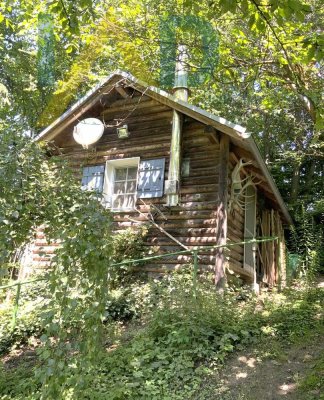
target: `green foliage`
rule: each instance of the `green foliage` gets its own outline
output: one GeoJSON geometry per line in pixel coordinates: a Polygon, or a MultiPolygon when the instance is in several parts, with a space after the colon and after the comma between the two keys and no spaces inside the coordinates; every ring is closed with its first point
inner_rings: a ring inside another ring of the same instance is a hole
{"type": "Polygon", "coordinates": [[[143,258],[145,255],[144,243],[143,242],[147,235],[148,231],[148,226],[142,226],[135,229],[129,228],[115,234],[113,240],[113,252],[112,256],[115,263],[119,263],[124,261],[143,258]]]}
{"type": "Polygon", "coordinates": [[[323,316],[324,294],[322,290],[310,286],[299,290],[287,289],[283,294],[275,296],[273,301],[266,302],[265,309],[261,315],[262,327],[261,329],[265,336],[288,343],[293,342],[297,339],[305,336],[312,331],[322,331],[324,327],[323,322],[323,316]]]}
{"type": "MultiPolygon", "coordinates": [[[[125,320],[124,311],[113,314],[105,322],[107,352],[101,347],[91,369],[84,370],[81,365],[80,354],[72,349],[66,361],[72,368],[63,368],[59,374],[65,373],[64,383],[57,392],[57,398],[86,399],[189,399],[206,398],[212,391],[215,368],[224,362],[227,355],[251,342],[261,344],[265,355],[275,349],[275,344],[280,343],[284,346],[295,341],[304,340],[313,332],[323,332],[323,309],[324,295],[322,290],[305,286],[287,290],[280,294],[272,293],[260,299],[233,291],[220,296],[208,281],[199,280],[195,298],[193,291],[191,270],[180,274],[171,274],[162,279],[120,288],[110,293],[114,301],[131,299],[124,309],[136,310],[136,320],[131,321],[127,319],[127,325],[122,325],[120,321],[125,320]],[[82,391],[78,389],[82,384],[82,391]]],[[[17,368],[17,375],[12,371],[2,371],[4,378],[0,377],[1,399],[22,399],[24,394],[27,399],[40,399],[42,375],[31,376],[31,368],[17,368]],[[21,384],[13,385],[15,375],[21,384]],[[8,387],[3,385],[8,380],[8,387]]],[[[319,376],[316,369],[305,385],[319,385],[319,376]]],[[[48,368],[47,363],[37,368],[48,368]]],[[[82,332],[77,333],[82,339],[82,332]]]]}
{"type": "Polygon", "coordinates": [[[84,393],[85,398],[104,399],[108,392],[110,399],[181,399],[194,398],[203,377],[211,369],[205,364],[222,362],[225,356],[239,344],[246,343],[251,339],[251,333],[242,319],[251,312],[250,306],[238,308],[235,296],[223,297],[217,295],[211,285],[201,283],[196,297],[193,296],[192,275],[184,273],[171,275],[160,281],[153,281],[145,284],[137,300],[141,309],[142,319],[147,322],[143,328],[139,328],[132,337],[128,337],[123,345],[109,351],[102,361],[95,379],[89,382],[89,391],[84,393]],[[145,294],[146,304],[142,302],[142,294],[145,294]]]}
{"type": "Polygon", "coordinates": [[[44,331],[42,314],[43,309],[47,307],[49,302],[49,294],[46,281],[38,281],[27,285],[22,286],[19,301],[19,306],[16,324],[13,330],[12,323],[13,313],[16,296],[16,286],[3,292],[5,295],[2,300],[0,307],[0,354],[6,353],[15,348],[27,343],[32,336],[38,337],[44,331]]]}
{"type": "Polygon", "coordinates": [[[323,373],[324,369],[324,354],[322,350],[317,358],[315,364],[312,368],[312,371],[305,377],[302,380],[299,384],[298,391],[303,394],[305,399],[309,400],[313,400],[320,399],[323,394],[324,390],[324,377],[323,373]]]}
{"type": "Polygon", "coordinates": [[[131,283],[127,282],[126,285],[124,282],[117,288],[109,290],[108,299],[106,306],[106,321],[119,321],[124,322],[124,321],[145,319],[150,313],[155,311],[156,305],[158,301],[160,291],[158,282],[151,283],[151,281],[136,279],[132,279],[131,283]]]}
{"type": "MultiPolygon", "coordinates": [[[[114,263],[120,263],[132,260],[140,260],[149,254],[148,249],[144,244],[148,231],[148,226],[142,226],[135,229],[130,228],[114,234],[112,241],[112,259],[114,263]]],[[[134,268],[143,265],[142,260],[134,263],[127,263],[123,265],[117,265],[112,268],[109,273],[109,281],[110,287],[116,287],[122,284],[130,283],[135,279],[140,277],[140,272],[134,273],[134,268]]]]}
{"type": "Polygon", "coordinates": [[[300,213],[296,216],[296,223],[294,228],[292,228],[291,245],[292,250],[299,255],[300,259],[299,271],[298,272],[301,277],[306,277],[312,279],[318,272],[324,272],[324,248],[323,250],[324,233],[322,224],[316,224],[316,221],[313,215],[305,211],[304,207],[301,207],[300,213]]]}
{"type": "MultiPolygon", "coordinates": [[[[2,137],[0,164],[0,227],[0,263],[5,263],[13,259],[17,248],[30,240],[33,236],[37,227],[43,225],[48,240],[59,240],[61,244],[52,259],[51,272],[48,278],[49,301],[46,312],[42,315],[44,333],[41,338],[43,345],[41,356],[47,367],[39,370],[39,377],[43,383],[43,395],[46,399],[57,398],[60,388],[64,387],[67,371],[75,367],[70,365],[68,355],[72,352],[79,354],[78,376],[91,368],[93,359],[97,357],[98,349],[102,339],[102,321],[104,317],[108,283],[108,271],[111,260],[110,214],[91,193],[82,191],[71,169],[63,159],[54,155],[49,158],[47,152],[38,145],[9,132],[2,137]]],[[[5,329],[4,336],[4,348],[26,333],[22,320],[11,337],[5,329]]],[[[82,382],[75,387],[81,390],[82,382]]],[[[30,326],[37,325],[35,320],[30,326]]],[[[35,333],[41,330],[37,327],[35,333]]],[[[76,379],[72,376],[70,380],[76,379]]]]}
{"type": "Polygon", "coordinates": [[[57,227],[51,225],[48,232],[62,241],[62,246],[58,249],[52,262],[54,270],[50,277],[49,285],[51,298],[47,315],[46,333],[40,338],[45,345],[41,353],[42,358],[46,364],[46,368],[38,370],[43,380],[43,397],[47,399],[58,399],[65,386],[73,383],[76,396],[83,388],[82,373],[88,373],[93,367],[94,360],[98,359],[98,350],[102,342],[102,322],[104,318],[105,306],[108,289],[108,273],[111,256],[110,216],[108,211],[104,210],[96,199],[79,191],[72,196],[73,205],[62,207],[62,202],[71,199],[65,195],[57,198],[54,210],[58,213],[60,223],[57,227]],[[79,354],[75,358],[72,366],[69,356],[71,352],[79,354]],[[68,372],[72,373],[66,383],[68,372]],[[73,375],[73,371],[77,371],[77,375],[73,375]]]}
{"type": "Polygon", "coordinates": [[[39,399],[39,393],[40,383],[35,377],[35,372],[33,363],[26,361],[16,366],[6,367],[0,366],[0,400],[9,400],[13,399],[18,400],[34,400],[39,399]]]}
{"type": "Polygon", "coordinates": [[[20,308],[20,312],[24,313],[19,318],[15,327],[14,331],[12,331],[11,323],[12,319],[12,305],[5,309],[1,309],[0,314],[0,354],[5,353],[14,347],[27,343],[29,338],[34,335],[37,336],[42,332],[43,328],[43,321],[40,314],[41,314],[39,309],[33,310],[34,311],[28,310],[26,313],[26,308],[23,304],[20,308]]]}

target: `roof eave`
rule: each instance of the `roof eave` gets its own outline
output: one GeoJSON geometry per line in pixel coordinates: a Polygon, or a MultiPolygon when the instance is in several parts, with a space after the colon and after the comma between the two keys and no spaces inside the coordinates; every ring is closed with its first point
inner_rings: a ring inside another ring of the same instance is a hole
{"type": "Polygon", "coordinates": [[[107,83],[115,83],[115,78],[122,75],[122,71],[117,70],[100,81],[95,87],[91,89],[80,99],[75,103],[66,111],[38,134],[33,140],[37,142],[37,141],[44,140],[48,141],[53,139],[60,131],[62,129],[62,125],[75,113],[80,114],[84,113],[91,105],[97,101],[97,97],[101,95],[101,90],[109,84],[107,83]],[[78,109],[82,106],[81,110],[78,109]]]}
{"type": "Polygon", "coordinates": [[[269,185],[272,190],[279,205],[286,220],[289,225],[293,225],[293,222],[288,210],[283,200],[278,188],[261,155],[258,147],[252,136],[247,139],[249,143],[250,148],[252,153],[255,157],[264,175],[267,179],[269,185]]]}

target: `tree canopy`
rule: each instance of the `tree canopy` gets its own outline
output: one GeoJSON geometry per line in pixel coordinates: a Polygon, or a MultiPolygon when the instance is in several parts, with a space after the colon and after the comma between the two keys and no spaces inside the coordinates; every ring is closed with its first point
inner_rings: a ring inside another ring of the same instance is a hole
{"type": "Polygon", "coordinates": [[[220,0],[196,2],[183,0],[109,1],[80,0],[72,2],[64,0],[39,1],[19,0],[0,3],[0,26],[1,44],[0,90],[2,94],[0,118],[1,129],[10,129],[19,125],[32,136],[57,117],[76,99],[101,78],[117,68],[127,70],[150,84],[166,86],[162,78],[165,67],[163,60],[165,46],[171,44],[171,56],[173,43],[184,43],[189,50],[188,64],[190,71],[204,77],[192,84],[190,101],[218,114],[247,126],[257,141],[265,159],[291,207],[297,210],[302,202],[309,211],[320,213],[323,206],[323,63],[322,2],[313,0],[238,0],[220,0]],[[207,53],[209,57],[207,69],[203,59],[207,53]],[[165,29],[172,24],[173,36],[165,29]]]}

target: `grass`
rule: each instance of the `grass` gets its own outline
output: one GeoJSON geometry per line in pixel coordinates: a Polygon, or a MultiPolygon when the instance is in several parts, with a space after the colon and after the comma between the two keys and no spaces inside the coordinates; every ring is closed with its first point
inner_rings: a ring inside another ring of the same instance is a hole
{"type": "Polygon", "coordinates": [[[322,350],[315,361],[315,363],[311,366],[311,370],[300,380],[298,392],[303,395],[305,400],[315,400],[324,399],[324,350],[322,350]]]}
{"type": "MultiPolygon", "coordinates": [[[[68,370],[62,398],[101,400],[152,399],[233,400],[229,391],[222,392],[222,387],[217,383],[219,368],[227,363],[228,355],[248,346],[264,359],[275,359],[281,363],[287,362],[287,349],[302,343],[311,343],[314,333],[324,333],[322,313],[324,296],[323,290],[302,286],[279,293],[267,294],[258,299],[248,292],[242,293],[233,292],[220,297],[207,282],[199,284],[196,297],[192,296],[191,278],[183,274],[167,278],[161,282],[152,282],[120,288],[113,293],[107,307],[106,336],[106,347],[89,373],[78,378],[83,380],[82,390],[76,395],[74,385],[75,369],[70,377],[68,370]]],[[[3,367],[0,371],[0,400],[39,399],[42,366],[39,361],[29,362],[23,359],[14,363],[12,367],[3,367]],[[36,378],[35,371],[39,373],[36,378]]],[[[299,382],[299,391],[311,399],[323,390],[323,353],[314,366],[299,382]]],[[[243,393],[236,396],[235,400],[253,400],[243,393]]],[[[74,360],[71,356],[71,369],[74,360]]]]}

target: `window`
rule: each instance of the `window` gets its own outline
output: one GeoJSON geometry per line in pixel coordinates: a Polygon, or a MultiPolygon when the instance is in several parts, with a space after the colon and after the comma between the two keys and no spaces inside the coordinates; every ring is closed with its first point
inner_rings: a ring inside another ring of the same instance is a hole
{"type": "MultiPolygon", "coordinates": [[[[246,188],[245,197],[245,220],[244,235],[244,239],[247,240],[255,238],[256,232],[256,191],[255,186],[251,185],[246,188]]],[[[253,248],[254,244],[244,244],[244,267],[246,268],[250,267],[254,269],[255,265],[254,254],[253,248]]]]}
{"type": "Polygon", "coordinates": [[[111,208],[113,210],[125,211],[134,209],[135,207],[137,195],[137,177],[139,161],[139,157],[107,161],[104,186],[104,193],[103,191],[106,206],[111,208]]]}
{"type": "Polygon", "coordinates": [[[125,211],[134,210],[137,198],[154,198],[163,196],[165,162],[164,158],[158,159],[142,160],[138,157],[107,161],[105,165],[86,167],[83,169],[82,188],[99,192],[103,192],[104,205],[116,211],[125,211]]]}
{"type": "Polygon", "coordinates": [[[115,178],[113,186],[112,203],[112,209],[131,209],[135,207],[136,195],[137,173],[137,167],[121,167],[115,169],[115,178]]]}

